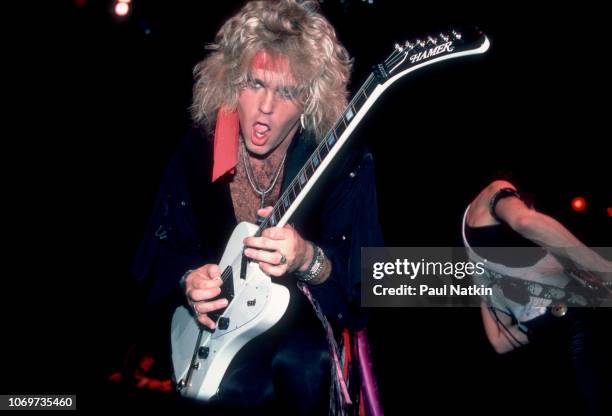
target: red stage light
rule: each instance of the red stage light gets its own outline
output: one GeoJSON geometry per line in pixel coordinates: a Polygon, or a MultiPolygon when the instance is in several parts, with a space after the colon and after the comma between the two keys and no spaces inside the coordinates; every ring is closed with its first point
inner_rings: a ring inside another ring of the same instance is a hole
{"type": "Polygon", "coordinates": [[[587,203],[584,197],[577,197],[573,199],[571,203],[572,209],[577,212],[581,212],[585,210],[587,206],[587,203]]]}
{"type": "Polygon", "coordinates": [[[608,207],[607,210],[609,216],[612,217],[612,207],[608,207]]]}

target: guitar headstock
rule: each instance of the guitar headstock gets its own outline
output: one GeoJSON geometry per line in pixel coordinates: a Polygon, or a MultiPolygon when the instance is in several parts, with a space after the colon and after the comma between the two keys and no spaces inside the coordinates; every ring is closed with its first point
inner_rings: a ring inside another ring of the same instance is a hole
{"type": "Polygon", "coordinates": [[[421,67],[444,60],[464,56],[484,53],[489,49],[490,43],[486,35],[476,28],[469,28],[461,29],[457,28],[434,35],[427,35],[406,41],[402,44],[396,44],[394,52],[382,63],[376,66],[380,82],[393,81],[406,74],[421,67]]]}

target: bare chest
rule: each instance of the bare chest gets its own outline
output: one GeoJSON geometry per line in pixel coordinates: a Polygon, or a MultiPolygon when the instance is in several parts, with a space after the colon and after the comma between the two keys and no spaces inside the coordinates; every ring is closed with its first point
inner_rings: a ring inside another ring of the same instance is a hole
{"type": "MultiPolygon", "coordinates": [[[[242,158],[239,158],[234,177],[230,185],[230,191],[235,215],[237,222],[246,221],[256,224],[257,215],[257,211],[262,205],[262,197],[254,188],[265,191],[269,188],[273,180],[275,172],[266,172],[265,169],[252,168],[251,177],[253,184],[249,180],[242,158]]],[[[280,195],[281,186],[284,174],[284,167],[278,177],[272,189],[266,193],[263,199],[263,207],[273,205],[278,199],[280,195]]]]}

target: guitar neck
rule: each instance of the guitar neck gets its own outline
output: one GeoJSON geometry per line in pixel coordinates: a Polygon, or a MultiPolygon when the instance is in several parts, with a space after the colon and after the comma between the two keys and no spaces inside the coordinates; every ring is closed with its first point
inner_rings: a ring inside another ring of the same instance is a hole
{"type": "Polygon", "coordinates": [[[350,102],[346,109],[330,130],[321,141],[274,206],[272,212],[261,224],[256,235],[260,235],[263,230],[271,226],[284,226],[288,221],[336,155],[347,140],[354,129],[365,114],[375,99],[369,100],[379,83],[376,75],[372,72],[350,102]]]}
{"type": "Polygon", "coordinates": [[[355,95],[341,116],[320,143],[274,206],[271,214],[263,222],[255,235],[260,235],[263,230],[271,226],[284,226],[339,151],[363,117],[381,94],[392,84],[402,77],[424,67],[451,59],[472,55],[485,53],[490,45],[488,38],[479,29],[471,28],[464,31],[453,30],[437,35],[406,42],[402,45],[396,44],[394,52],[382,63],[375,66],[373,71],[355,95]]]}

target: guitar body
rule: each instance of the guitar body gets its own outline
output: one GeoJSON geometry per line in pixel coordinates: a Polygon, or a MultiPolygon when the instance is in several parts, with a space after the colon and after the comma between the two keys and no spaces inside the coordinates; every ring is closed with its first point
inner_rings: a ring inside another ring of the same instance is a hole
{"type": "Polygon", "coordinates": [[[235,228],[227,245],[219,265],[222,271],[230,267],[230,275],[222,286],[233,285],[234,296],[228,306],[219,317],[216,330],[211,331],[198,323],[192,310],[182,306],[177,308],[173,316],[171,328],[172,358],[174,375],[182,395],[193,398],[208,400],[218,391],[222,378],[235,355],[246,343],[278,322],[286,310],[289,302],[289,291],[284,286],[272,283],[270,277],[263,273],[256,262],[247,262],[246,279],[241,278],[243,238],[254,235],[258,227],[243,221],[235,228]],[[225,319],[227,326],[220,324],[225,319]]]}

